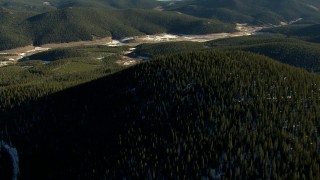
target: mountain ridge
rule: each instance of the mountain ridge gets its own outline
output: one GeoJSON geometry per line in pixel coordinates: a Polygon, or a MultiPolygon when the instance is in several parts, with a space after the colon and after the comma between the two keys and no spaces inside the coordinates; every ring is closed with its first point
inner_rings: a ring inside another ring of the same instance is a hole
{"type": "Polygon", "coordinates": [[[91,40],[98,37],[103,38],[109,36],[116,39],[132,36],[146,34],[154,34],[167,32],[181,34],[202,34],[218,32],[230,32],[235,31],[235,26],[227,23],[223,23],[219,21],[194,17],[186,15],[182,15],[172,12],[163,12],[148,10],[138,10],[134,9],[120,10],[115,10],[100,8],[68,8],[66,9],[53,11],[29,17],[21,20],[15,24],[10,25],[5,29],[0,28],[4,43],[0,47],[0,49],[7,49],[17,47],[24,45],[29,45],[31,41],[34,45],[38,45],[52,43],[58,43],[87,40],[91,40]],[[12,40],[22,37],[18,39],[22,43],[16,43],[12,40]]]}

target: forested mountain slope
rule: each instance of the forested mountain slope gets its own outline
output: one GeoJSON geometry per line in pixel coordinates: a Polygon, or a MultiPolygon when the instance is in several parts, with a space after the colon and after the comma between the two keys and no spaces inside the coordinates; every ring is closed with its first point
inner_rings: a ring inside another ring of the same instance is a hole
{"type": "Polygon", "coordinates": [[[263,32],[272,33],[277,33],[285,35],[290,37],[297,38],[312,42],[320,43],[320,24],[296,24],[292,25],[288,25],[290,26],[272,28],[264,29],[263,32]]]}
{"type": "Polygon", "coordinates": [[[270,23],[274,24],[278,24],[282,21],[286,23],[299,18],[316,20],[319,22],[320,18],[319,11],[320,5],[319,1],[315,0],[256,0],[193,0],[189,1],[184,1],[180,3],[177,3],[168,9],[200,17],[217,18],[224,21],[233,22],[248,22],[260,24],[266,24],[270,23]]]}
{"type": "Polygon", "coordinates": [[[207,41],[207,45],[218,48],[233,49],[239,49],[256,53],[264,55],[272,58],[284,63],[298,67],[301,67],[308,70],[312,72],[320,72],[320,46],[317,44],[291,38],[288,38],[281,36],[265,35],[263,36],[255,36],[224,39],[208,42],[207,41]]]}
{"type": "Polygon", "coordinates": [[[37,11],[47,11],[72,7],[100,7],[121,8],[119,9],[127,8],[150,9],[159,8],[164,10],[175,11],[199,17],[212,18],[221,20],[227,22],[242,22],[260,24],[278,24],[281,22],[289,22],[301,18],[305,20],[310,20],[319,22],[320,18],[319,12],[320,4],[318,0],[190,0],[161,2],[154,0],[89,0],[53,0],[49,1],[35,0],[30,0],[26,1],[20,0],[16,0],[12,1],[8,0],[0,0],[0,6],[3,7],[14,9],[37,11]]]}
{"type": "Polygon", "coordinates": [[[24,23],[25,19],[34,15],[36,14],[28,12],[13,11],[15,10],[1,9],[0,7],[0,24],[1,22],[0,29],[0,50],[4,49],[8,49],[26,45],[28,44],[32,44],[32,40],[31,39],[26,33],[26,28],[24,23]]]}
{"type": "MultiPolygon", "coordinates": [[[[116,10],[96,8],[73,8],[69,9],[58,10],[37,15],[18,21],[14,24],[7,24],[9,28],[0,28],[0,33],[3,37],[3,42],[0,46],[0,50],[10,47],[16,47],[32,43],[38,45],[49,43],[53,43],[68,42],[86,40],[92,40],[109,36],[116,39],[120,39],[125,37],[146,34],[164,33],[193,34],[202,34],[220,32],[231,32],[235,31],[235,26],[230,24],[223,23],[219,21],[198,18],[186,15],[182,15],[172,12],[163,12],[148,10],[116,10]]],[[[18,12],[12,11],[8,16],[9,21],[18,12]]]]}
{"type": "Polygon", "coordinates": [[[18,150],[21,164],[21,178],[26,179],[74,179],[78,177],[87,179],[114,178],[156,178],[163,179],[183,177],[204,178],[226,178],[243,177],[255,179],[260,178],[310,179],[319,177],[320,152],[319,117],[320,104],[319,100],[320,78],[303,70],[285,65],[255,54],[242,52],[205,51],[182,54],[164,57],[138,65],[113,75],[48,96],[36,101],[28,101],[23,104],[1,112],[0,132],[6,141],[10,141],[18,150]]]}

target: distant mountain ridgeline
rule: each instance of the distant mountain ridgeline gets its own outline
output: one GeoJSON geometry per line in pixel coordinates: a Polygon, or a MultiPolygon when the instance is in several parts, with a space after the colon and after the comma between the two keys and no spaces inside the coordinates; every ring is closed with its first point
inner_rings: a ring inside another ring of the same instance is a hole
{"type": "Polygon", "coordinates": [[[176,11],[198,17],[218,19],[225,22],[242,22],[258,24],[278,24],[281,22],[289,22],[301,18],[320,22],[320,17],[319,12],[320,6],[320,2],[316,0],[194,0],[172,1],[142,0],[81,0],[53,0],[49,1],[35,0],[27,0],[29,1],[19,0],[12,1],[6,0],[0,0],[0,6],[12,9],[26,10],[31,11],[48,11],[56,9],[62,9],[72,7],[105,7],[122,9],[127,8],[150,9],[154,9],[172,11],[176,11]]]}
{"type": "Polygon", "coordinates": [[[235,31],[235,25],[224,23],[214,20],[198,18],[186,15],[178,14],[174,12],[164,12],[148,10],[117,10],[89,8],[69,8],[67,9],[53,11],[29,17],[31,16],[27,13],[19,12],[12,10],[1,10],[8,15],[2,18],[6,21],[12,21],[15,23],[6,23],[0,30],[0,37],[2,41],[0,49],[7,49],[30,44],[41,45],[41,44],[67,42],[86,40],[92,40],[105,37],[110,36],[116,39],[120,39],[125,37],[139,35],[161,33],[192,34],[202,34],[220,32],[231,32],[235,31]],[[20,17],[15,19],[14,15],[20,17]]]}
{"type": "Polygon", "coordinates": [[[133,1],[129,0],[78,0],[27,0],[29,1],[21,0],[0,0],[0,6],[13,9],[37,11],[44,11],[57,9],[61,9],[71,7],[102,7],[125,8],[153,8],[159,5],[163,4],[163,3],[153,0],[137,0],[133,1]]]}
{"type": "MultiPolygon", "coordinates": [[[[140,179],[178,179],[178,177],[192,177],[197,180],[202,177],[234,179],[236,177],[275,179],[281,178],[285,179],[300,178],[312,179],[320,176],[319,135],[319,77],[306,71],[276,62],[271,59],[256,54],[236,51],[200,51],[177,54],[156,59],[133,67],[112,75],[53,94],[34,101],[26,101],[19,106],[12,104],[12,108],[1,112],[0,132],[5,141],[9,140],[17,149],[20,159],[21,179],[75,179],[79,177],[86,179],[112,178],[117,179],[127,178],[140,179]]],[[[38,92],[31,89],[27,91],[21,90],[20,96],[15,96],[15,99],[38,92]]]]}
{"type": "Polygon", "coordinates": [[[278,24],[281,22],[289,22],[298,18],[311,19],[315,20],[319,22],[320,18],[319,10],[320,8],[320,2],[316,0],[191,0],[176,3],[172,6],[168,6],[167,10],[178,11],[182,13],[188,14],[199,17],[211,18],[215,18],[227,22],[244,22],[258,24],[278,24]]]}

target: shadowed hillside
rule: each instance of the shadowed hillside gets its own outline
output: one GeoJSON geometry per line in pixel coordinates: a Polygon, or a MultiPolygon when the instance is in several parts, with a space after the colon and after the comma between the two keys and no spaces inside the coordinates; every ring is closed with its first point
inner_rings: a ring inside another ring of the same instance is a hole
{"type": "Polygon", "coordinates": [[[306,178],[319,177],[319,129],[318,112],[320,107],[318,98],[320,81],[319,77],[302,70],[278,63],[270,59],[250,53],[238,52],[206,52],[183,53],[183,54],[165,57],[141,64],[110,76],[51,95],[35,101],[30,101],[21,106],[1,112],[1,132],[6,141],[9,138],[18,151],[21,158],[21,179],[73,179],[80,177],[85,179],[114,178],[149,178],[208,177],[231,178],[235,177],[262,178],[306,178]]]}

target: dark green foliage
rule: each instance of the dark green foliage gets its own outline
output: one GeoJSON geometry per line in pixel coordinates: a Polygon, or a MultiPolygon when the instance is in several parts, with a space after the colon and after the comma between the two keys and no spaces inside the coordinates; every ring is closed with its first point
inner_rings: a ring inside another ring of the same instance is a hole
{"type": "Polygon", "coordinates": [[[29,38],[23,35],[19,34],[21,32],[15,32],[10,30],[10,28],[1,28],[0,26],[0,33],[1,31],[0,38],[0,42],[4,42],[0,44],[0,50],[11,49],[18,47],[20,47],[30,45],[33,43],[29,38]]]}
{"type": "Polygon", "coordinates": [[[179,53],[184,51],[197,50],[204,49],[205,47],[206,46],[202,43],[192,42],[185,41],[181,42],[170,42],[151,44],[142,44],[137,46],[135,51],[133,52],[136,54],[149,57],[161,56],[170,54],[174,54],[179,53]]]}
{"type": "Polygon", "coordinates": [[[82,51],[78,49],[72,48],[68,49],[64,48],[65,49],[60,49],[52,50],[36,54],[28,57],[28,59],[35,60],[52,61],[62,59],[71,58],[82,57],[86,55],[86,52],[82,51]]]}
{"type": "Polygon", "coordinates": [[[21,155],[21,175],[23,179],[74,179],[78,177],[89,179],[114,178],[119,179],[126,178],[141,179],[216,178],[230,179],[239,178],[262,179],[318,178],[320,158],[319,153],[319,93],[320,77],[303,70],[278,63],[272,60],[252,53],[235,52],[204,51],[163,57],[128,69],[113,75],[54,94],[33,102],[29,102],[0,113],[2,120],[0,124],[2,136],[6,140],[10,139],[21,155]]]}
{"type": "Polygon", "coordinates": [[[320,47],[313,45],[301,44],[279,43],[269,43],[271,44],[257,45],[258,46],[246,47],[242,49],[244,50],[254,52],[279,60],[281,62],[292,65],[297,67],[301,67],[313,72],[319,73],[320,71],[320,47]]]}
{"type": "Polygon", "coordinates": [[[209,41],[205,43],[207,46],[220,48],[233,47],[250,46],[254,46],[259,44],[276,43],[305,43],[305,42],[290,38],[286,38],[285,36],[276,34],[277,35],[271,34],[267,34],[263,35],[256,35],[239,37],[227,38],[210,41],[209,41]]]}
{"type": "Polygon", "coordinates": [[[21,61],[35,60],[50,61],[61,60],[70,58],[79,60],[82,58],[87,58],[91,60],[93,58],[101,58],[101,56],[107,56],[105,57],[112,59],[109,57],[116,57],[116,58],[123,52],[128,50],[128,46],[114,47],[110,47],[102,45],[97,45],[99,46],[84,46],[68,48],[60,48],[47,51],[35,54],[28,57],[21,61]]]}
{"type": "Polygon", "coordinates": [[[26,18],[32,16],[33,14],[34,13],[26,12],[21,12],[12,10],[2,9],[0,7],[0,20],[1,24],[0,29],[0,50],[7,49],[16,48],[14,47],[24,46],[32,44],[32,41],[25,32],[25,28],[20,26],[26,18]]]}
{"type": "Polygon", "coordinates": [[[228,49],[236,49],[254,52],[260,54],[270,57],[284,63],[299,67],[301,67],[313,72],[320,72],[320,47],[318,44],[310,43],[303,41],[291,38],[287,38],[282,36],[274,35],[263,35],[259,36],[255,36],[235,38],[225,39],[213,41],[206,43],[209,46],[217,48],[228,49]]]}

